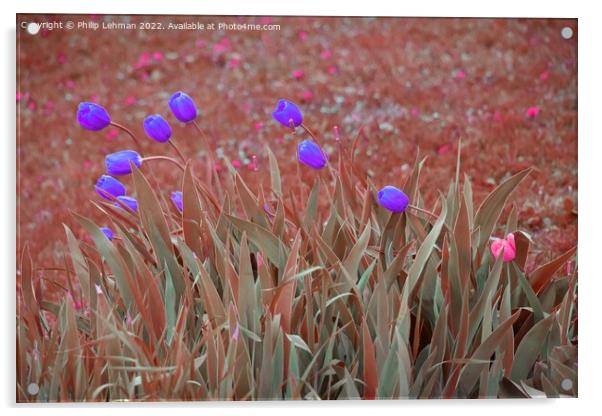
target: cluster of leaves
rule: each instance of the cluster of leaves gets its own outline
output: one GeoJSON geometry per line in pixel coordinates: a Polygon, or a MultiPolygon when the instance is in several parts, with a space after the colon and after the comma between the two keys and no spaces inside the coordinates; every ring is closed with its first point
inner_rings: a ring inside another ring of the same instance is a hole
{"type": "MultiPolygon", "coordinates": [[[[431,215],[412,209],[395,215],[376,204],[376,188],[353,162],[355,146],[326,169],[312,173],[313,183],[281,184],[278,162],[268,147],[271,175],[269,192],[251,190],[232,166],[221,179],[209,169],[201,179],[186,165],[182,180],[184,208],[181,214],[154,190],[141,171],[134,169],[133,180],[139,204],[139,213],[127,212],[106,202],[96,204],[111,223],[117,237],[112,242],[87,218],[74,214],[94,243],[79,242],[69,228],[65,227],[72,273],[80,283],[59,305],[43,300],[27,247],[21,257],[21,286],[17,317],[17,401],[354,399],[518,397],[577,395],[577,296],[576,271],[562,267],[575,256],[575,248],[526,275],[524,271],[530,239],[517,229],[517,210],[511,211],[503,234],[515,232],[517,257],[508,264],[491,256],[488,244],[510,195],[530,171],[522,171],[501,183],[474,212],[470,178],[460,178],[460,162],[446,196],[442,194],[431,215]],[[40,387],[34,396],[27,388],[33,383],[40,387]]],[[[417,157],[411,176],[403,188],[417,207],[422,203],[418,178],[424,161],[417,157]]]]}

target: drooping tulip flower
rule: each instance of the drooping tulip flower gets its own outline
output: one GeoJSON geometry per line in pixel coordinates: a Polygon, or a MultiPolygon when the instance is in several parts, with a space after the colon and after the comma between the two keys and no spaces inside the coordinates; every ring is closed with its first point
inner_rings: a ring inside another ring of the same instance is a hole
{"type": "Polygon", "coordinates": [[[291,123],[296,127],[302,124],[303,120],[302,114],[299,108],[295,104],[290,101],[284,99],[280,99],[277,104],[276,109],[272,112],[273,118],[284,126],[290,129],[291,123]]]}
{"type": "Polygon", "coordinates": [[[172,134],[172,130],[168,122],[159,114],[149,115],[151,116],[146,117],[143,123],[144,130],[149,137],[158,142],[163,143],[167,141],[171,138],[172,134]]]}
{"type": "Polygon", "coordinates": [[[327,163],[327,159],[326,155],[318,145],[310,140],[305,140],[298,144],[298,155],[299,161],[315,169],[320,169],[324,167],[327,163]]]}
{"type": "Polygon", "coordinates": [[[77,114],[77,119],[81,126],[89,130],[96,131],[102,130],[110,124],[111,120],[109,115],[105,108],[97,104],[88,102],[83,102],[79,104],[77,114]]]}
{"type": "Polygon", "coordinates": [[[130,174],[132,171],[130,164],[131,161],[136,167],[140,168],[142,164],[142,157],[136,151],[130,150],[123,150],[106,156],[105,161],[106,170],[108,174],[117,176],[130,174]]]}
{"type": "Polygon", "coordinates": [[[181,212],[183,211],[183,195],[181,191],[176,191],[171,193],[171,199],[176,208],[181,212]]]}
{"type": "Polygon", "coordinates": [[[100,229],[103,234],[105,235],[108,240],[112,241],[114,236],[112,230],[107,227],[101,227],[100,229]]]}
{"type": "Polygon", "coordinates": [[[111,196],[115,198],[122,196],[126,194],[126,189],[124,185],[118,180],[108,175],[102,175],[98,180],[95,187],[98,194],[105,199],[112,200],[111,196]]]}
{"type": "Polygon", "coordinates": [[[405,210],[409,203],[409,198],[404,192],[397,188],[391,185],[387,185],[380,190],[377,195],[379,204],[388,210],[395,213],[400,213],[405,210]]]}
{"type": "Polygon", "coordinates": [[[497,259],[502,252],[503,249],[503,261],[508,262],[512,261],[516,256],[516,247],[514,235],[513,233],[509,233],[504,239],[496,239],[492,242],[491,247],[491,251],[494,257],[497,259]]]}
{"type": "Polygon", "coordinates": [[[169,101],[169,106],[172,112],[177,119],[182,122],[187,123],[193,121],[197,116],[197,109],[195,104],[191,97],[182,91],[178,91],[172,95],[169,101]]]}
{"type": "MultiPolygon", "coordinates": [[[[133,211],[136,212],[138,208],[138,203],[136,199],[132,197],[126,196],[121,196],[116,199],[125,205],[133,211]]],[[[117,201],[114,205],[118,207],[122,208],[121,203],[120,205],[117,201]]]]}
{"type": "Polygon", "coordinates": [[[101,130],[111,124],[111,118],[103,106],[93,103],[79,103],[77,110],[77,120],[82,127],[89,130],[96,131],[101,130]]]}

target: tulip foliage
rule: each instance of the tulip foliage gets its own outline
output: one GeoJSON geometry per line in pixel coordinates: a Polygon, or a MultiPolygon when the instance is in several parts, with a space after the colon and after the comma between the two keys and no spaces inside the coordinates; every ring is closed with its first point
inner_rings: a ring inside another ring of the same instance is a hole
{"type": "MultiPolygon", "coordinates": [[[[403,209],[390,210],[379,204],[379,197],[395,199],[397,191],[379,195],[379,188],[353,164],[353,144],[320,170],[307,169],[313,181],[282,182],[278,163],[298,163],[277,159],[268,147],[271,187],[253,191],[229,163],[225,174],[196,175],[189,162],[184,169],[179,193],[170,194],[151,187],[144,165],[123,165],[131,172],[137,204],[129,210],[106,201],[97,203],[112,231],[110,237],[86,216],[74,214],[80,226],[91,236],[92,245],[76,239],[72,230],[65,226],[70,270],[77,281],[72,297],[55,304],[42,299],[28,249],[22,252],[17,339],[17,401],[214,400],[550,397],[577,396],[577,272],[564,267],[575,255],[576,247],[527,273],[525,266],[531,242],[518,228],[517,210],[512,210],[505,224],[498,223],[513,191],[530,172],[527,168],[504,181],[478,206],[473,205],[470,179],[458,173],[434,207],[415,210],[403,199],[403,209]],[[509,262],[491,252],[492,237],[513,234],[514,256],[509,262]],[[36,397],[26,393],[32,380],[40,387],[36,397]]],[[[413,207],[422,205],[420,174],[424,162],[417,157],[411,177],[401,188],[413,207]]]]}

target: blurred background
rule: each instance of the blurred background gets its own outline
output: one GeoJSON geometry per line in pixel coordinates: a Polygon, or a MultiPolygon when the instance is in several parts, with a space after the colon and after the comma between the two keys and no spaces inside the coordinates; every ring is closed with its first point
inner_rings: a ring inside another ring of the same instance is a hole
{"type": "MultiPolygon", "coordinates": [[[[93,189],[97,178],[104,173],[104,155],[136,146],[126,134],[112,127],[96,133],[82,129],[75,118],[80,101],[98,102],[108,110],[113,120],[131,128],[143,145],[139,149],[144,155],[173,154],[172,148],[146,138],[141,123],[147,115],[160,113],[171,123],[178,146],[195,162],[195,171],[203,172],[204,148],[195,128],[177,122],[166,103],[173,92],[183,90],[193,97],[200,109],[199,123],[207,133],[219,157],[227,155],[252,187],[269,186],[269,170],[264,144],[269,144],[279,160],[285,183],[297,180],[296,143],[305,137],[299,131],[296,137],[272,120],[271,113],[280,97],[297,102],[308,126],[318,135],[329,153],[336,154],[337,146],[348,147],[359,134],[359,162],[377,187],[390,184],[401,186],[409,175],[419,147],[421,156],[428,156],[421,180],[426,206],[433,207],[439,191],[446,193],[455,170],[458,139],[462,138],[462,172],[470,178],[477,203],[508,176],[530,166],[536,169],[513,196],[519,212],[519,228],[533,235],[533,257],[543,261],[572,247],[577,240],[577,20],[541,19],[485,19],[166,16],[18,15],[17,28],[24,22],[161,23],[164,29],[53,29],[41,29],[35,36],[20,28],[17,33],[17,255],[27,242],[37,268],[64,267],[64,222],[82,239],[86,236],[69,214],[72,210],[104,224],[93,202],[100,199],[93,189]],[[272,30],[218,30],[219,23],[271,25],[272,30]],[[169,30],[168,24],[215,24],[215,30],[169,30]]],[[[169,164],[155,163],[146,170],[158,192],[166,198],[181,186],[181,173],[169,164]]],[[[131,178],[122,179],[131,189],[131,178]]]]}

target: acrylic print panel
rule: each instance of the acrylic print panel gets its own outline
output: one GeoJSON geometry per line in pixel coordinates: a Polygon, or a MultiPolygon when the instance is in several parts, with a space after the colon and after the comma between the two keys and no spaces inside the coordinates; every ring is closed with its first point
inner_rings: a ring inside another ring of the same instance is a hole
{"type": "Polygon", "coordinates": [[[17,109],[18,193],[16,400],[20,402],[499,398],[577,397],[577,116],[576,97],[577,21],[566,19],[462,19],[406,18],[41,15],[17,15],[17,109]]]}

